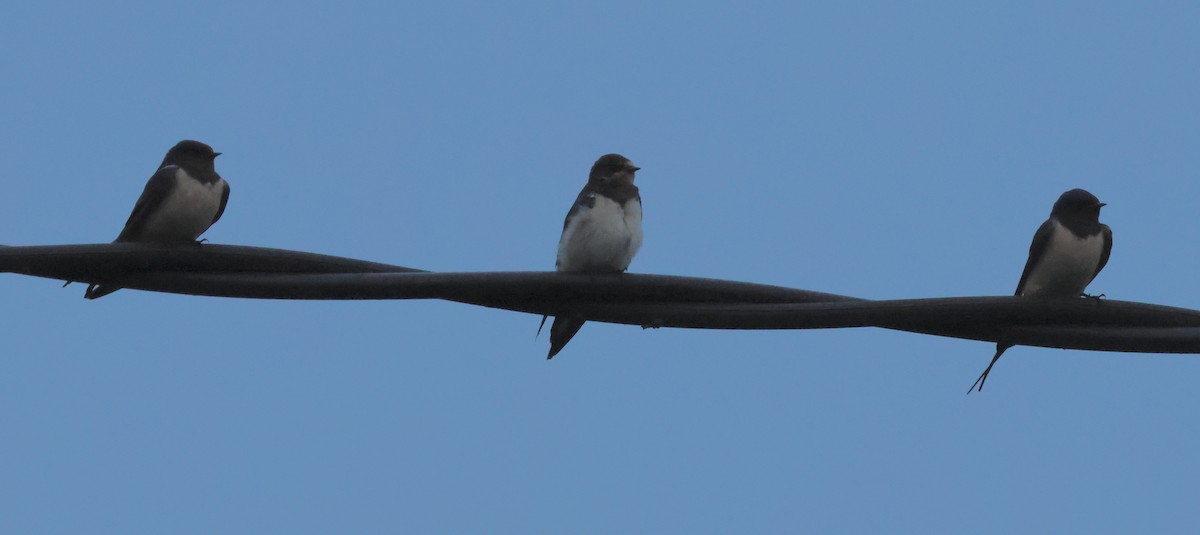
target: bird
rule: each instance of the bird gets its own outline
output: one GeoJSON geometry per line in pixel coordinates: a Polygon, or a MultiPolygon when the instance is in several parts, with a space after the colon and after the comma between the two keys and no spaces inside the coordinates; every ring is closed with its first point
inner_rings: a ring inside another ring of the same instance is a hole
{"type": "MultiPolygon", "coordinates": [[[[1076,188],[1063,193],[1054,204],[1050,216],[1035,233],[1027,261],[1014,295],[1039,298],[1068,298],[1093,297],[1084,293],[1085,289],[1106,265],[1110,256],[1113,240],[1112,231],[1108,226],[1099,222],[1100,209],[1107,205],[1084,189],[1076,188]]],[[[981,391],[992,368],[1003,353],[1014,344],[1002,340],[997,342],[996,351],[990,363],[969,390],[968,394],[977,387],[981,391]]]]}
{"type": "MultiPolygon", "coordinates": [[[[588,179],[565,218],[556,256],[556,271],[568,273],[624,273],[642,244],[642,204],[638,187],[634,185],[635,173],[641,169],[624,156],[614,153],[601,156],[591,168],[588,179]]],[[[556,316],[551,328],[548,360],[557,355],[586,322],[582,318],[567,316],[556,316]]],[[[538,331],[539,335],[547,318],[543,316],[538,331]]]]}
{"type": "MultiPolygon", "coordinates": [[[[230,190],[228,183],[215,171],[215,158],[221,154],[205,143],[192,140],[183,140],[174,145],[166,154],[157,170],[147,182],[128,219],[114,243],[143,243],[168,245],[192,243],[222,216],[228,201],[230,190]]],[[[95,299],[114,292],[117,288],[91,283],[85,293],[86,299],[95,299]]]]}

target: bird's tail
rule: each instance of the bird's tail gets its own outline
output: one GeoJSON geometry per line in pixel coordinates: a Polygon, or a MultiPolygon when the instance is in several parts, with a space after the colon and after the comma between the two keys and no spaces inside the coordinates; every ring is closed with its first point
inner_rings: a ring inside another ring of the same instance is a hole
{"type": "MultiPolygon", "coordinates": [[[[91,283],[87,288],[84,295],[85,299],[94,300],[114,292],[120,289],[119,287],[107,287],[99,284],[91,283]]],[[[126,236],[126,231],[129,229],[128,223],[121,233],[112,243],[121,243],[131,241],[126,236]]],[[[68,280],[64,287],[72,282],[68,280]]]]}
{"type": "Polygon", "coordinates": [[[93,300],[104,296],[114,292],[120,289],[119,287],[104,286],[99,284],[90,284],[84,294],[85,299],[93,300]]]}
{"type": "Polygon", "coordinates": [[[573,317],[556,317],[551,327],[550,340],[551,346],[546,360],[551,359],[562,350],[565,346],[581,328],[584,324],[585,320],[573,317]]]}
{"type": "Polygon", "coordinates": [[[992,368],[997,361],[1006,350],[1014,345],[1014,344],[1003,341],[997,341],[996,350],[993,358],[987,367],[968,390],[968,396],[978,385],[978,390],[980,393],[992,368]]]}

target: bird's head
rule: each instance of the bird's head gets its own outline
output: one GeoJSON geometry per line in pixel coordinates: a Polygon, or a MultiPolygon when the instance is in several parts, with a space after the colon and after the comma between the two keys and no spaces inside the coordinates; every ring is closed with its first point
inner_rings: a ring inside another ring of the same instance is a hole
{"type": "Polygon", "coordinates": [[[615,153],[602,156],[594,164],[589,175],[589,182],[595,185],[616,186],[624,186],[633,184],[636,172],[641,168],[635,166],[628,158],[615,153]]]}
{"type": "Polygon", "coordinates": [[[211,146],[201,142],[192,140],[182,140],[169,150],[164,158],[160,168],[169,165],[175,165],[185,169],[208,171],[215,171],[214,159],[222,153],[214,151],[211,146]]]}
{"type": "Polygon", "coordinates": [[[1106,204],[1099,201],[1097,197],[1083,189],[1076,188],[1063,193],[1055,203],[1051,214],[1057,216],[1081,219],[1094,222],[1098,221],[1100,210],[1106,204]]]}

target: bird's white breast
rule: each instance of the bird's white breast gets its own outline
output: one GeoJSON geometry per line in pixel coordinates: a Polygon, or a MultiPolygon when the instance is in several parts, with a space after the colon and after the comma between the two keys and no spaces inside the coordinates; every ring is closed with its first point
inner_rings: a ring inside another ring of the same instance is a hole
{"type": "Polygon", "coordinates": [[[147,217],[142,238],[147,241],[184,241],[197,239],[211,224],[220,207],[224,189],[223,179],[210,184],[206,184],[192,178],[182,169],[177,169],[175,176],[175,185],[159,207],[147,217]]]}
{"type": "Polygon", "coordinates": [[[556,265],[559,271],[583,271],[587,272],[620,271],[627,269],[642,243],[642,211],[640,201],[636,199],[629,200],[623,206],[604,196],[595,194],[594,206],[576,212],[566,226],[560,240],[556,265]]]}
{"type": "Polygon", "coordinates": [[[1075,297],[1082,294],[1095,275],[1103,252],[1104,244],[1103,233],[1080,239],[1057,221],[1053,221],[1053,231],[1041,258],[1029,274],[1024,289],[1023,295],[1046,295],[1075,297]]]}

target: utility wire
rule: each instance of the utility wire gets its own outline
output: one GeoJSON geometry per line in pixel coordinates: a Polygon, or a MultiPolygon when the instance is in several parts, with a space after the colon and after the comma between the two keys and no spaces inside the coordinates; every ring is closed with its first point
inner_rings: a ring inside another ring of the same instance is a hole
{"type": "Polygon", "coordinates": [[[437,273],[381,263],[288,250],[214,244],[171,246],[120,244],[0,247],[0,271],[34,276],[178,294],[265,299],[344,300],[391,299],[440,299],[534,314],[573,314],[595,321],[657,327],[716,329],[802,329],[876,327],[926,334],[992,342],[1002,338],[1016,344],[1058,348],[1153,353],[1200,353],[1200,311],[1151,304],[1101,299],[1041,299],[1018,297],[968,297],[875,301],[792,288],[714,279],[640,274],[591,275],[548,272],[497,272],[437,273]]]}

